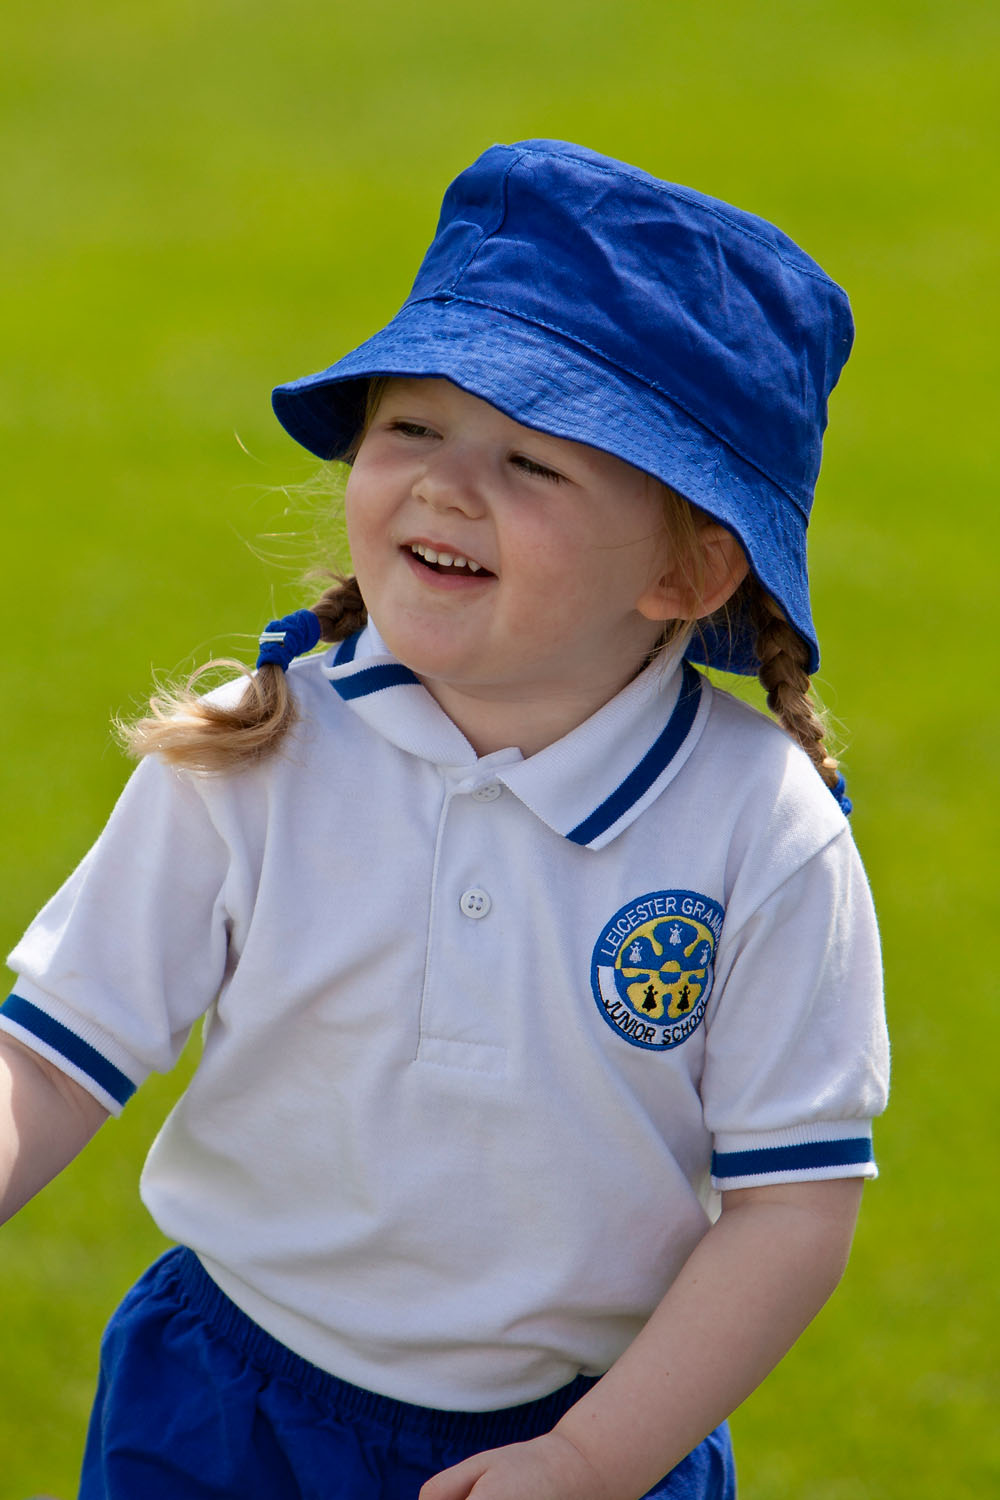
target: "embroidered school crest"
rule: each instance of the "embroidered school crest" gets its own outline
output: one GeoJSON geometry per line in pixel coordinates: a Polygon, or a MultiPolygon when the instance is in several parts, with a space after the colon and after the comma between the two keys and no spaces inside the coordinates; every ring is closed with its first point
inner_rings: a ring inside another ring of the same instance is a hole
{"type": "Polygon", "coordinates": [[[655,1050],[671,1049],[686,1040],[701,1024],[712,988],[715,954],[724,919],[722,905],[698,893],[680,890],[649,893],[619,910],[603,930],[594,949],[592,964],[592,987],[597,1004],[606,1021],[632,1045],[655,1050]]]}

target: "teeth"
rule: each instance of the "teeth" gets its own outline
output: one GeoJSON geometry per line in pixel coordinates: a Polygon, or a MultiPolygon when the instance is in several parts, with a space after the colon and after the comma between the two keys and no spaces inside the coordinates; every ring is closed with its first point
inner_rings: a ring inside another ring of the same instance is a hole
{"type": "Polygon", "coordinates": [[[465,558],[444,552],[439,553],[434,549],[423,544],[411,544],[411,551],[430,563],[445,567],[469,568],[474,573],[481,571],[481,565],[465,558]]]}

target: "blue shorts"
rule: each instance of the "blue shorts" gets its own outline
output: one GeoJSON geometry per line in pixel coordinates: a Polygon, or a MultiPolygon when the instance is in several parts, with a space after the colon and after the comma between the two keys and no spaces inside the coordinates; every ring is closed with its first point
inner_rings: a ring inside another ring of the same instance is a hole
{"type": "MultiPolygon", "coordinates": [[[[84,1458],[80,1500],[299,1500],[414,1500],[426,1479],[478,1451],[542,1435],[595,1381],[584,1377],[536,1402],[486,1413],[438,1411],[385,1398],[349,1385],[300,1358],[251,1321],[222,1293],[190,1251],[177,1247],[159,1259],[127,1296],[110,1323],[102,1343],[100,1380],[84,1458]]],[[[728,1432],[723,1424],[649,1494],[661,1500],[735,1500],[735,1481],[728,1432]]]]}

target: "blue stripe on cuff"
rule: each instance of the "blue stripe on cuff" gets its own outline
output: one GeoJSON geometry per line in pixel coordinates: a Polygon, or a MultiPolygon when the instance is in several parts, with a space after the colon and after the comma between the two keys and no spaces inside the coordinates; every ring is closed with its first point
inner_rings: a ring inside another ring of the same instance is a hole
{"type": "Polygon", "coordinates": [[[723,1153],[713,1152],[711,1172],[714,1179],[734,1178],[763,1175],[792,1170],[805,1170],[868,1163],[874,1160],[872,1142],[868,1137],[853,1137],[844,1139],[811,1142],[805,1144],[723,1153]]]}
{"type": "Polygon", "coordinates": [[[413,672],[401,664],[385,663],[362,669],[352,676],[332,681],[331,685],[344,700],[361,697],[393,686],[419,684],[419,680],[413,672]]]}
{"type": "Polygon", "coordinates": [[[609,828],[648,790],[680,749],[693,724],[700,700],[702,676],[689,662],[685,660],[679,698],[665,728],[644,757],[613,793],[590,816],[565,835],[569,840],[580,845],[587,845],[609,828]]]}
{"type": "Polygon", "coordinates": [[[25,999],[12,993],[0,1008],[1,1013],[50,1047],[86,1074],[120,1105],[124,1105],[136,1090],[136,1085],[99,1052],[65,1026],[25,999]]]}

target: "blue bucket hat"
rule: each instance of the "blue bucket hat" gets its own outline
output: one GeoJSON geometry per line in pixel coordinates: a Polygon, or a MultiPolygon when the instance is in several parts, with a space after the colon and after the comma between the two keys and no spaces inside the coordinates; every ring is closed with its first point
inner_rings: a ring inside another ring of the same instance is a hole
{"type": "MultiPolygon", "coordinates": [[[[368,380],[379,375],[444,377],[524,425],[607,451],[663,481],[737,535],[759,582],[777,600],[809,648],[811,672],[820,660],[809,602],[805,534],[819,468],[829,395],[850,352],[854,329],[846,294],[783,232],[754,215],[581,147],[557,141],[533,140],[488,149],[447,188],[436,233],[402,309],[382,330],[324,371],[276,387],[273,410],[290,435],[322,459],[345,457],[361,428],[368,380]]],[[[734,620],[701,636],[699,658],[724,670],[754,673],[758,667],[750,622],[734,620]]]]}

